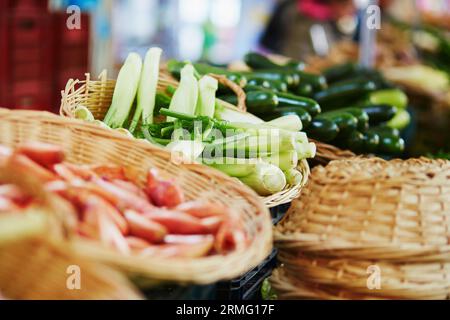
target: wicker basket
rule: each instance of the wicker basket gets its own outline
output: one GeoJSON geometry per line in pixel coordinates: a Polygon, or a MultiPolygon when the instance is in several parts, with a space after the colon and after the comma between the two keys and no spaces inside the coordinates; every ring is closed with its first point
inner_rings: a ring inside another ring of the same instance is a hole
{"type": "Polygon", "coordinates": [[[91,261],[78,255],[66,245],[47,239],[44,234],[25,237],[7,245],[0,244],[0,290],[5,297],[13,299],[58,299],[62,300],[73,299],[138,299],[142,298],[125,277],[115,270],[102,264],[91,261]],[[79,266],[81,273],[81,288],[69,290],[66,284],[69,276],[67,271],[70,266],[79,266]]]}
{"type": "Polygon", "coordinates": [[[60,215],[64,212],[69,214],[71,207],[58,197],[44,192],[41,185],[29,181],[27,176],[15,173],[7,168],[0,168],[0,183],[14,183],[20,186],[29,193],[41,199],[42,206],[33,210],[33,214],[0,213],[0,229],[8,232],[0,232],[0,291],[5,297],[15,299],[137,299],[142,298],[136,289],[118,272],[102,264],[93,262],[76,254],[70,244],[70,233],[66,232],[67,222],[60,219],[68,217],[60,215]],[[68,289],[67,282],[69,277],[68,270],[69,266],[76,266],[80,268],[80,289],[68,289]]]}
{"type": "Polygon", "coordinates": [[[272,246],[272,227],[269,212],[255,192],[222,173],[216,170],[199,164],[177,165],[170,161],[170,153],[145,141],[133,140],[117,132],[101,128],[96,125],[73,119],[64,118],[44,112],[24,111],[12,111],[0,108],[0,143],[12,147],[22,142],[34,140],[56,144],[63,147],[69,161],[75,163],[120,165],[132,168],[144,180],[149,167],[158,168],[163,175],[175,178],[185,193],[187,199],[203,199],[221,203],[241,214],[245,229],[250,239],[250,246],[224,256],[218,255],[196,259],[164,259],[153,257],[146,258],[133,256],[123,256],[91,242],[77,241],[76,248],[80,254],[120,267],[124,270],[140,274],[150,279],[199,283],[209,283],[235,277],[257,265],[270,253],[272,246]]]}
{"type": "MultiPolygon", "coordinates": [[[[105,71],[100,74],[99,80],[92,80],[90,74],[86,74],[86,80],[76,80],[70,79],[67,83],[64,91],[62,91],[62,101],[60,110],[60,114],[65,117],[74,118],[74,113],[79,104],[87,107],[92,113],[95,119],[103,119],[107,111],[110,106],[115,86],[115,80],[107,79],[107,73],[105,71]]],[[[290,202],[300,194],[302,188],[307,182],[310,171],[307,160],[299,162],[298,170],[302,173],[303,178],[301,182],[295,185],[288,185],[281,192],[262,198],[267,207],[272,207],[290,202]]],[[[159,87],[163,88],[169,85],[177,86],[177,82],[163,71],[160,75],[159,87]]],[[[240,109],[225,103],[229,107],[239,111],[243,111],[241,105],[240,109]]]]}
{"type": "MultiPolygon", "coordinates": [[[[318,285],[313,285],[305,283],[287,274],[284,267],[278,267],[273,272],[270,278],[271,285],[276,292],[278,299],[288,300],[289,299],[309,299],[332,300],[356,300],[375,299],[370,296],[359,295],[353,294],[345,290],[324,288],[318,285]]],[[[379,299],[381,298],[374,298],[379,299]]]]}
{"type": "Polygon", "coordinates": [[[354,158],[352,159],[332,162],[326,167],[316,167],[311,175],[310,182],[299,200],[293,202],[288,213],[278,226],[275,235],[275,241],[282,247],[290,248],[294,247],[306,251],[315,251],[320,250],[329,255],[340,254],[339,250],[344,250],[352,257],[366,257],[373,251],[373,259],[387,258],[395,259],[395,251],[403,258],[408,254],[412,256],[428,252],[447,256],[450,246],[448,242],[450,223],[446,217],[450,209],[450,162],[441,160],[418,159],[386,161],[378,158],[366,159],[354,158]],[[382,255],[382,251],[386,251],[386,256],[382,255]]]}
{"type": "Polygon", "coordinates": [[[286,216],[278,225],[275,232],[275,242],[280,251],[279,257],[284,267],[276,273],[273,282],[285,294],[313,298],[353,298],[442,299],[450,297],[450,219],[450,161],[425,159],[391,160],[354,158],[349,160],[333,161],[326,167],[317,167],[313,169],[309,184],[303,191],[301,198],[293,202],[286,216]],[[381,290],[372,290],[367,287],[367,267],[377,265],[381,271],[381,290]]]}
{"type": "Polygon", "coordinates": [[[410,263],[399,262],[394,263],[385,261],[318,258],[313,256],[290,254],[284,252],[279,254],[279,261],[284,264],[284,269],[287,274],[311,286],[315,285],[351,293],[360,296],[368,296],[395,299],[446,299],[450,292],[450,262],[410,263]],[[378,290],[368,286],[368,270],[375,267],[380,271],[380,286],[378,290]]]}
{"type": "Polygon", "coordinates": [[[310,161],[314,164],[327,165],[330,161],[337,160],[342,160],[354,157],[356,156],[352,151],[339,149],[338,147],[321,142],[310,139],[310,141],[315,143],[317,149],[316,156],[310,161]]]}

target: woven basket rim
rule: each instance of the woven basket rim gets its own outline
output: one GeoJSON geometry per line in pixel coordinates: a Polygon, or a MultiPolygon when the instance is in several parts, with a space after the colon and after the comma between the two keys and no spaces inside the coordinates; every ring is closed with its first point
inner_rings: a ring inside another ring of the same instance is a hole
{"type": "MultiPolygon", "coordinates": [[[[126,257],[100,246],[84,246],[81,241],[75,243],[74,247],[80,255],[84,255],[102,262],[117,266],[124,270],[138,273],[153,279],[165,281],[179,281],[189,283],[209,283],[233,278],[249,270],[260,263],[272,250],[272,225],[269,211],[254,191],[221,172],[200,164],[190,165],[179,165],[180,172],[184,171],[191,176],[208,174],[211,181],[225,185],[229,188],[229,194],[233,194],[234,206],[244,201],[247,207],[252,208],[252,221],[243,221],[250,226],[257,222],[259,227],[256,231],[249,246],[242,250],[233,252],[227,255],[218,255],[197,259],[163,259],[155,257],[145,258],[126,257]]],[[[112,131],[84,121],[57,116],[48,112],[4,109],[0,108],[0,119],[2,123],[8,122],[23,122],[27,125],[31,122],[38,127],[58,127],[76,134],[89,134],[92,139],[109,139],[115,143],[138,148],[143,155],[144,152],[151,153],[153,157],[158,157],[166,161],[171,158],[169,152],[147,142],[129,138],[120,133],[112,131]]],[[[207,190],[218,198],[223,197],[218,191],[207,190]]],[[[206,191],[208,186],[202,186],[206,191]]],[[[29,136],[23,139],[29,140],[29,136]]],[[[18,143],[14,139],[13,144],[18,143]]]]}

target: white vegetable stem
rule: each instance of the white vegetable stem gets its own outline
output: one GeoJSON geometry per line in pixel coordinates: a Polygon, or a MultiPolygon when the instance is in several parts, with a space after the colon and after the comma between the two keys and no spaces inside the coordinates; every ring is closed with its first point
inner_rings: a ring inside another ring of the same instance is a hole
{"type": "Polygon", "coordinates": [[[130,53],[127,58],[119,73],[114,91],[111,105],[103,121],[110,127],[115,128],[119,128],[123,126],[128,117],[137,93],[142,67],[142,59],[137,53],[130,53]]]}
{"type": "MultiPolygon", "coordinates": [[[[168,110],[183,113],[190,115],[195,115],[198,97],[198,83],[194,75],[194,68],[191,64],[187,64],[181,71],[180,83],[173,96],[168,110]]],[[[169,117],[166,119],[169,121],[173,121],[176,119],[169,117]]]]}
{"type": "Polygon", "coordinates": [[[204,76],[198,81],[199,90],[199,94],[197,103],[196,114],[202,116],[207,116],[212,118],[214,116],[215,108],[215,98],[216,92],[218,88],[218,81],[210,76],[204,76]]]}
{"type": "Polygon", "coordinates": [[[277,166],[270,164],[264,163],[260,163],[255,166],[255,170],[249,175],[244,177],[239,178],[241,181],[250,187],[262,196],[265,196],[273,194],[283,190],[286,185],[286,179],[284,174],[277,166]]]}
{"type": "Polygon", "coordinates": [[[250,113],[247,113],[231,109],[225,106],[220,100],[216,99],[216,101],[214,117],[219,120],[223,120],[233,122],[240,122],[252,124],[264,124],[264,121],[250,113]]]}
{"type": "Polygon", "coordinates": [[[288,170],[297,166],[298,162],[298,156],[296,151],[295,150],[292,150],[283,152],[279,153],[276,153],[269,156],[263,158],[264,161],[271,164],[278,166],[281,170],[288,170]]]}
{"type": "Polygon", "coordinates": [[[300,117],[296,115],[287,115],[272,120],[266,123],[269,125],[278,128],[296,132],[302,130],[302,123],[300,117]]]}
{"type": "Polygon", "coordinates": [[[303,176],[301,172],[296,169],[293,168],[288,170],[283,171],[285,175],[287,183],[291,186],[293,186],[299,184],[302,180],[303,176]]]}
{"type": "Polygon", "coordinates": [[[199,157],[203,152],[204,146],[201,142],[193,140],[180,140],[176,141],[173,141],[167,145],[167,149],[171,151],[171,160],[176,163],[192,163],[196,162],[199,157]]]}
{"type": "Polygon", "coordinates": [[[314,158],[316,154],[316,147],[315,143],[309,142],[310,143],[298,142],[295,144],[295,148],[297,152],[298,158],[299,159],[314,158]]]}
{"type": "Polygon", "coordinates": [[[133,133],[142,115],[142,123],[144,125],[153,123],[153,112],[155,104],[156,93],[159,75],[159,66],[162,49],[155,47],[149,49],[145,56],[144,63],[137,95],[137,104],[134,116],[130,126],[130,131],[133,133]]]}
{"type": "Polygon", "coordinates": [[[79,119],[87,121],[94,121],[95,119],[91,112],[90,112],[88,108],[82,105],[79,105],[75,110],[75,116],[78,120],[79,119]]]}
{"type": "Polygon", "coordinates": [[[239,158],[225,157],[221,157],[219,158],[203,159],[204,164],[206,164],[223,172],[230,176],[235,177],[244,177],[249,175],[254,172],[257,164],[261,162],[259,159],[252,158],[252,159],[239,158]]]}

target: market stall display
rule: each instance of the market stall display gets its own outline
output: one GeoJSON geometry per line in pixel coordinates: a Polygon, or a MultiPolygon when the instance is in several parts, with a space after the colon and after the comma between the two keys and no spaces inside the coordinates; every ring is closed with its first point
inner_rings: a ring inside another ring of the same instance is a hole
{"type": "MultiPolygon", "coordinates": [[[[283,91],[273,85],[273,79],[264,79],[258,78],[258,85],[245,86],[248,95],[264,92],[273,97],[270,108],[266,98],[262,106],[262,100],[252,109],[253,113],[266,120],[285,115],[296,114],[302,119],[304,130],[311,138],[319,141],[317,155],[321,159],[325,159],[329,155],[328,161],[353,154],[330,148],[327,144],[331,144],[343,150],[350,150],[358,154],[381,154],[386,156],[401,155],[406,145],[400,135],[400,130],[404,129],[410,122],[410,114],[406,109],[408,100],[404,92],[397,88],[383,77],[378,71],[362,67],[356,64],[348,63],[334,65],[318,73],[305,72],[301,63],[284,58],[263,55],[251,52],[244,57],[244,62],[254,71],[234,71],[234,73],[254,77],[258,74],[265,73],[287,79],[297,79],[297,83],[289,86],[285,81],[283,91]]],[[[254,103],[247,98],[249,105],[254,103]]]]}
{"type": "MultiPolygon", "coordinates": [[[[127,243],[119,241],[122,237],[110,219],[105,219],[99,235],[103,240],[114,244],[115,249],[109,249],[96,241],[80,239],[73,244],[78,254],[152,279],[204,283],[231,278],[238,275],[255,266],[269,254],[271,249],[271,223],[269,214],[255,193],[243,185],[221,173],[200,164],[176,165],[170,161],[170,153],[148,143],[130,139],[123,135],[94,125],[45,113],[28,111],[10,111],[2,109],[0,113],[0,125],[3,133],[0,139],[0,143],[8,147],[17,148],[20,143],[35,141],[57,145],[58,149],[45,145],[44,153],[38,148],[23,147],[18,149],[22,154],[16,164],[38,175],[44,181],[50,183],[47,187],[77,203],[77,197],[84,193],[76,191],[78,187],[88,187],[87,196],[94,194],[101,197],[91,197],[92,203],[79,202],[82,208],[89,211],[96,227],[96,219],[109,215],[118,226],[130,229],[131,234],[152,242],[147,236],[157,225],[160,229],[179,236],[165,237],[163,247],[153,246],[135,237],[127,243]],[[191,238],[190,243],[198,243],[198,239],[211,241],[207,234],[215,233],[216,239],[224,245],[225,253],[202,257],[210,249],[189,256],[189,244],[182,250],[169,248],[189,240],[188,234],[200,234],[205,236],[191,238]],[[158,211],[157,215],[166,222],[144,218],[132,211],[141,212],[138,206],[151,207],[158,211]],[[117,252],[117,248],[124,249],[144,243],[150,250],[143,256],[117,252]],[[124,166],[132,174],[140,187],[146,183],[145,191],[127,180],[123,180],[124,166]],[[220,210],[196,210],[196,205],[207,205],[215,202],[214,209],[220,210]],[[186,231],[188,220],[201,229],[186,231]],[[161,176],[147,175],[149,168],[158,169],[161,176]],[[67,193],[62,190],[68,185],[74,186],[74,193],[67,193]],[[165,178],[176,177],[179,188],[165,178]],[[177,206],[177,213],[161,207],[177,206]],[[229,251],[225,248],[232,243],[237,245],[229,251]],[[240,233],[236,239],[227,231],[240,233]],[[109,209],[97,211],[96,205],[104,203],[100,208],[109,209]],[[209,218],[198,215],[211,215],[216,213],[216,217],[209,218]],[[50,162],[53,166],[51,171],[45,168],[50,162]],[[67,162],[61,165],[63,153],[67,162]],[[185,221],[180,224],[179,217],[184,217],[185,221]],[[138,198],[144,191],[146,197],[138,198]],[[124,217],[128,224],[122,224],[124,217]],[[223,219],[227,216],[234,221],[223,219]],[[147,200],[147,192],[151,201],[147,200]],[[171,194],[166,198],[166,192],[171,194]],[[99,150],[98,146],[105,146],[99,150]]],[[[83,230],[81,222],[78,229],[90,235],[92,225],[83,230]]]]}
{"type": "MultiPolygon", "coordinates": [[[[402,88],[408,96],[412,109],[417,115],[417,136],[413,147],[408,150],[410,155],[419,156],[441,149],[447,149],[449,137],[446,129],[450,122],[450,88],[448,63],[449,51],[449,39],[446,31],[427,24],[419,25],[394,21],[387,23],[383,23],[378,36],[376,55],[376,68],[391,82],[402,88]]],[[[333,45],[327,57],[311,56],[306,58],[307,70],[313,72],[319,72],[332,66],[358,60],[359,51],[357,43],[349,40],[342,40],[333,45]]]]}
{"type": "MultiPolygon", "coordinates": [[[[408,41],[412,36],[404,31],[399,31],[392,27],[382,28],[381,38],[378,49],[376,69],[380,71],[387,79],[400,86],[412,97],[418,97],[422,101],[444,107],[448,107],[450,104],[449,98],[447,94],[449,86],[446,76],[445,65],[441,70],[435,66],[444,64],[439,59],[446,60],[438,55],[435,57],[429,53],[432,57],[433,64],[427,65],[415,56],[416,49],[408,41]],[[431,85],[436,81],[436,86],[431,85]],[[431,81],[420,81],[426,79],[431,81]],[[407,43],[406,47],[402,46],[407,43]]],[[[343,64],[356,61],[359,53],[357,44],[350,41],[343,41],[334,46],[329,55],[326,58],[313,56],[306,59],[308,71],[317,73],[322,71],[335,65],[343,64]]],[[[446,54],[446,49],[441,52],[446,54]]]]}
{"type": "MultiPolygon", "coordinates": [[[[450,31],[448,23],[450,0],[354,0],[272,0],[136,1],[0,0],[0,180],[0,299],[137,299],[156,300],[395,299],[450,299],[450,31]]],[[[275,302],[225,303],[219,308],[182,303],[175,308],[178,316],[223,314],[270,316],[281,311],[275,302]]]]}
{"type": "MultiPolygon", "coordinates": [[[[308,179],[309,169],[306,159],[315,156],[315,145],[309,142],[307,136],[301,131],[302,121],[296,116],[281,117],[266,122],[215,97],[215,90],[208,87],[207,81],[220,88],[213,78],[206,74],[197,82],[196,70],[190,64],[179,66],[178,71],[186,74],[180,82],[163,72],[156,72],[156,80],[153,93],[154,101],[145,117],[147,124],[141,118],[146,108],[139,107],[133,108],[134,95],[119,94],[124,86],[120,83],[130,84],[127,80],[108,80],[104,72],[98,81],[92,81],[89,76],[86,81],[70,80],[63,93],[61,111],[61,115],[92,121],[102,126],[114,128],[131,137],[147,140],[154,144],[164,146],[173,153],[179,154],[181,160],[202,162],[238,179],[251,187],[262,196],[267,206],[271,207],[289,202],[296,197],[308,179]],[[117,105],[129,105],[128,110],[113,111],[118,109],[117,105]],[[134,113],[132,121],[126,122],[129,111],[134,113]],[[126,98],[127,102],[116,102],[126,98]]],[[[133,63],[134,55],[130,55],[129,59],[122,69],[127,75],[127,70],[133,67],[140,68],[139,62],[133,63]]],[[[221,84],[233,85],[218,75],[221,84]]],[[[136,80],[131,91],[140,92],[136,80]]],[[[245,95],[239,86],[235,90],[245,95]]],[[[156,49],[152,48],[149,53],[156,49]]]]}
{"type": "Polygon", "coordinates": [[[294,201],[287,215],[277,227],[274,235],[276,246],[280,249],[279,259],[282,265],[272,276],[272,285],[281,298],[317,298],[352,299],[376,298],[389,299],[446,299],[449,293],[447,277],[450,253],[447,215],[449,206],[450,162],[443,160],[418,159],[386,161],[378,158],[366,159],[353,158],[348,160],[333,161],[326,167],[316,167],[313,171],[309,183],[298,200],[294,201]],[[371,278],[370,273],[379,272],[379,278],[371,278]]]}

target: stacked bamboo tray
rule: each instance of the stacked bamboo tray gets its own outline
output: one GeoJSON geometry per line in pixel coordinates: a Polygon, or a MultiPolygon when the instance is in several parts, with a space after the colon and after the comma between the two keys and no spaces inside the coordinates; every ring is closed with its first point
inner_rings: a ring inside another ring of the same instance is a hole
{"type": "Polygon", "coordinates": [[[280,251],[279,258],[281,265],[272,275],[271,281],[280,298],[343,299],[450,299],[450,161],[419,159],[386,161],[376,158],[366,159],[354,158],[349,160],[333,161],[326,167],[315,167],[309,183],[298,200],[294,201],[286,217],[280,222],[275,232],[275,241],[280,251]]]}

